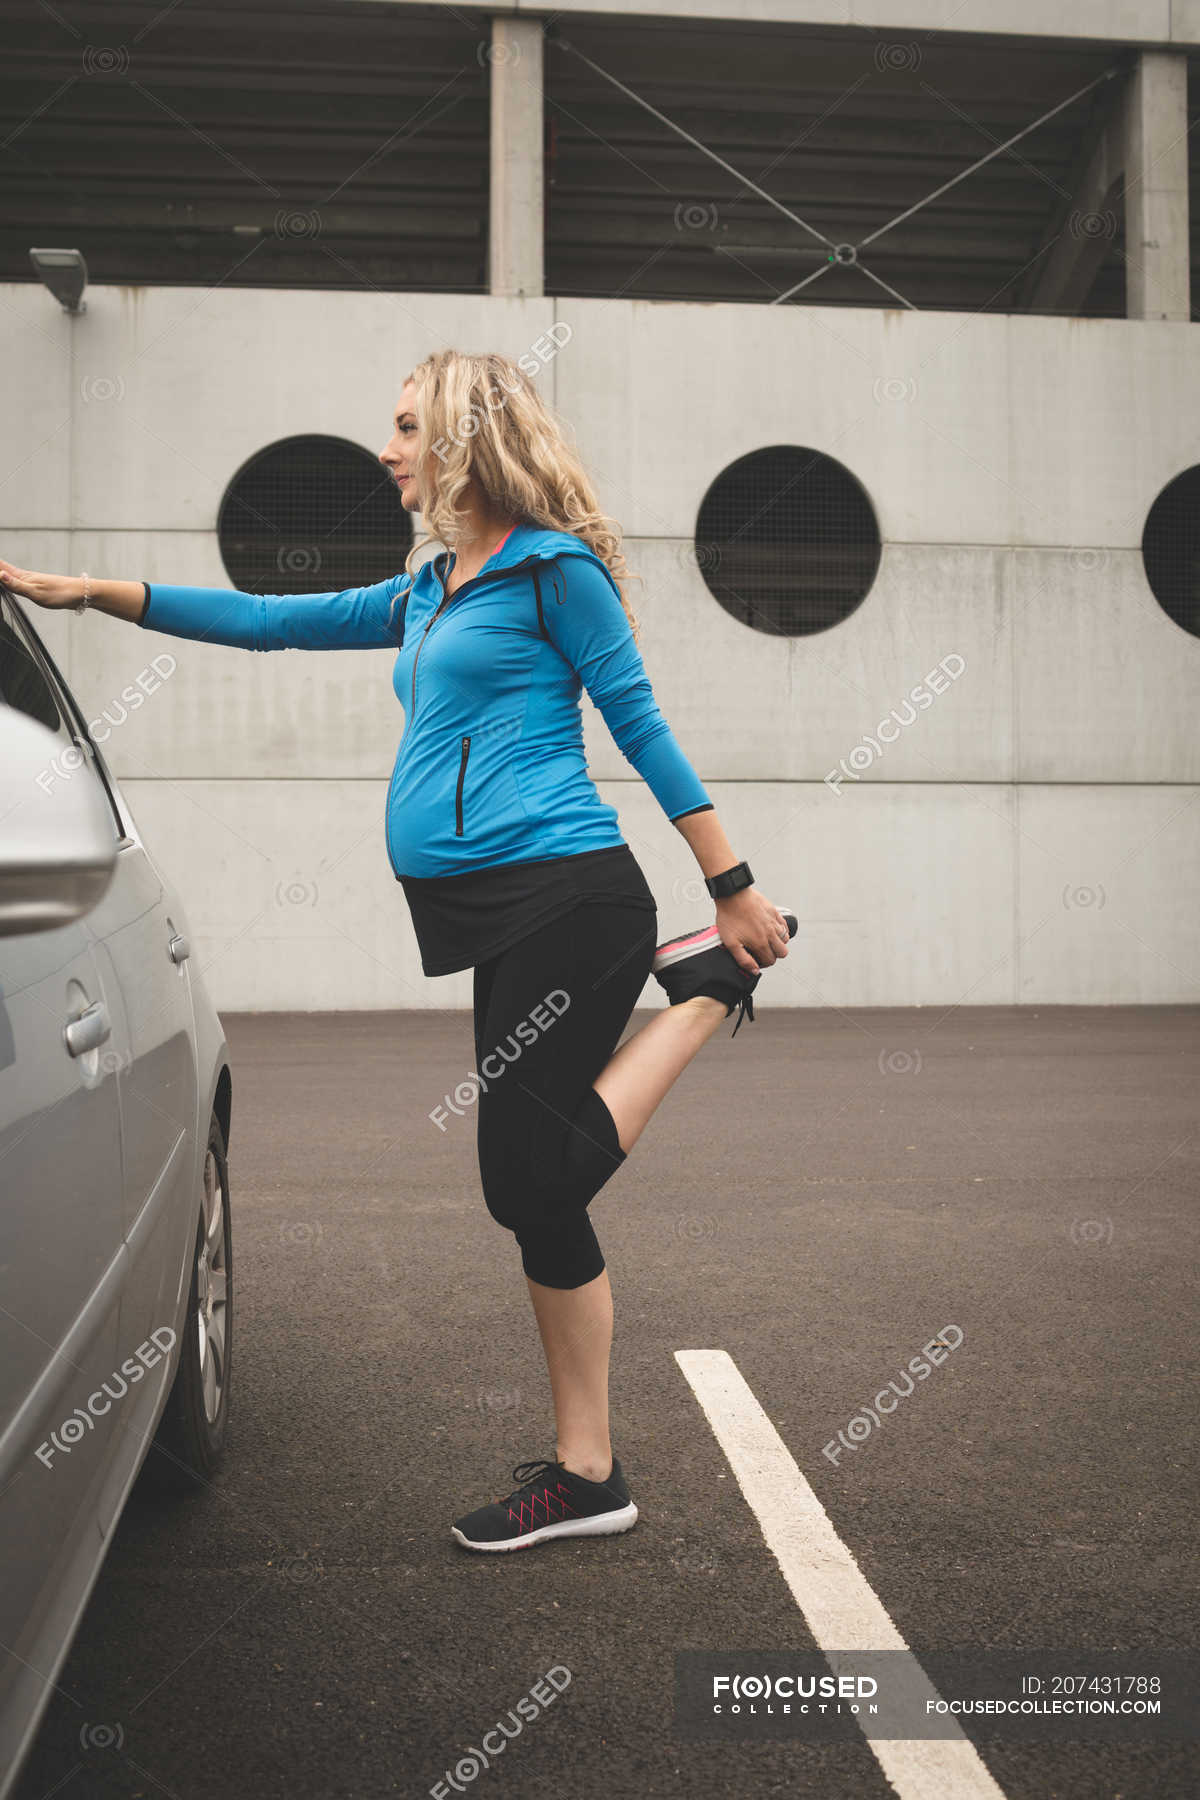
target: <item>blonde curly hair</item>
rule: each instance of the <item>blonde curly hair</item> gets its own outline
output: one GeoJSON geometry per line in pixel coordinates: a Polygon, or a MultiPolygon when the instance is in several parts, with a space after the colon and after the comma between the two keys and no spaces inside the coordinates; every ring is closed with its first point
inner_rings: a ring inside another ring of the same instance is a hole
{"type": "Polygon", "coordinates": [[[417,554],[433,541],[454,549],[463,528],[457,505],[473,475],[496,510],[523,523],[577,535],[606,565],[617,584],[636,644],[640,628],[624,591],[625,581],[641,578],[626,568],[618,522],[599,511],[596,494],[564,424],[543,399],[518,361],[493,351],[476,355],[448,348],[428,356],[406,378],[417,390],[419,404],[417,462],[422,474],[423,518],[428,533],[413,545],[405,562],[406,572],[415,573],[417,554]]]}

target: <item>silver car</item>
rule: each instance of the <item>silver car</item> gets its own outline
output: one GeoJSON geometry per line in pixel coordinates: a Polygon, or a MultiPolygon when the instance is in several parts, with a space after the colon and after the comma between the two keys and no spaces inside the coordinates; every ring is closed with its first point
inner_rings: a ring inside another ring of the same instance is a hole
{"type": "Polygon", "coordinates": [[[233,1081],[223,1029],[195,965],[184,907],[154,861],[70,691],[15,596],[0,586],[0,1543],[0,1800],[12,1791],[140,1467],[164,1491],[192,1490],[212,1479],[223,1453],[229,1417],[233,1295],[230,1199],[227,1166],[233,1081]]]}

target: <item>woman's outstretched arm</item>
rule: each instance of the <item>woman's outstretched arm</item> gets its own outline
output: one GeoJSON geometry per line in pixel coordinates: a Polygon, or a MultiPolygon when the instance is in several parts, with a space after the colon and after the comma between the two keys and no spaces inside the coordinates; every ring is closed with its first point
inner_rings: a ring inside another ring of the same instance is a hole
{"type": "MultiPolygon", "coordinates": [[[[261,651],[289,648],[314,649],[398,648],[405,590],[412,578],[404,571],[373,585],[315,594],[265,595],[224,588],[209,588],[88,578],[91,607],[170,635],[261,651]]],[[[82,577],[46,575],[17,568],[0,560],[0,582],[37,604],[54,609],[74,606],[85,595],[82,577]]]]}

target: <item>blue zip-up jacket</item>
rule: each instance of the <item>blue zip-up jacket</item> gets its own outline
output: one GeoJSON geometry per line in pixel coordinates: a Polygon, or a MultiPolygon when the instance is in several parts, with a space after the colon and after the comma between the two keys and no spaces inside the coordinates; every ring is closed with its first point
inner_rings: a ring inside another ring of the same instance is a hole
{"type": "Polygon", "coordinates": [[[446,552],[375,585],[328,593],[281,595],[151,584],[141,624],[172,635],[259,650],[397,648],[392,680],[407,719],[388,786],[384,835],[396,878],[449,876],[484,867],[564,856],[622,844],[616,809],[602,801],[587,770],[579,699],[585,685],[627,761],[642,775],[670,820],[713,805],[657,706],[617,585],[604,562],[575,534],[518,524],[488,563],[445,602],[446,552]]]}

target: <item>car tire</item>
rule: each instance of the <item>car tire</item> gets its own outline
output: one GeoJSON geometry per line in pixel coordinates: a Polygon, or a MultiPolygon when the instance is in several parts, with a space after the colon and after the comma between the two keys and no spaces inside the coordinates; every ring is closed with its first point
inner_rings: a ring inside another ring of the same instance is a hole
{"type": "Polygon", "coordinates": [[[144,1468],[156,1487],[168,1493],[196,1492],[210,1482],[223,1457],[228,1436],[233,1309],[232,1230],[227,1160],[223,1129],[215,1113],[211,1118],[202,1174],[186,1320],[177,1371],[144,1468]]]}

